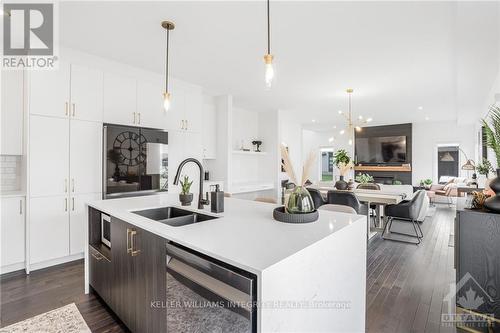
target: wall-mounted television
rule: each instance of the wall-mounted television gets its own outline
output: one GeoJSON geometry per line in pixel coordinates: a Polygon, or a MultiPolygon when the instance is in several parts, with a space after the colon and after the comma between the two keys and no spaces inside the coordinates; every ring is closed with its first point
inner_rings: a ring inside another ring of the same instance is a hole
{"type": "Polygon", "coordinates": [[[407,163],[407,153],[406,136],[385,136],[381,137],[366,137],[356,138],[355,143],[355,152],[358,164],[398,164],[407,163]]]}

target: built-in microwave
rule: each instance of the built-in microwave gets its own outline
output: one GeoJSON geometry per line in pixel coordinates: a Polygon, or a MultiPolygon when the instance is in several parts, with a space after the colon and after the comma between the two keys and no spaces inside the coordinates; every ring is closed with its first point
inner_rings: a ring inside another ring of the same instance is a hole
{"type": "Polygon", "coordinates": [[[110,232],[111,227],[111,223],[110,216],[101,213],[101,242],[105,245],[111,248],[111,236],[110,238],[111,230],[110,232]]]}

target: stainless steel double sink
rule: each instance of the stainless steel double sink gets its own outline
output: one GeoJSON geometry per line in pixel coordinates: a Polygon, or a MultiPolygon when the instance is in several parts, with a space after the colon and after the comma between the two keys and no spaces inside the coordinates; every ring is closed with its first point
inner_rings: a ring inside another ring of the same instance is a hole
{"type": "Polygon", "coordinates": [[[132,213],[175,227],[187,225],[215,219],[218,217],[198,213],[192,211],[186,210],[176,207],[161,207],[157,208],[135,211],[132,212],[132,213]]]}

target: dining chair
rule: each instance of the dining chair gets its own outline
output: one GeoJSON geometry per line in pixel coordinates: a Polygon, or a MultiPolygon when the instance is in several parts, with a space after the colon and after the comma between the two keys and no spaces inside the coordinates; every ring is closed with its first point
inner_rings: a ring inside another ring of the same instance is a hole
{"type": "Polygon", "coordinates": [[[327,203],[330,204],[344,205],[352,207],[356,212],[358,214],[368,214],[368,207],[360,203],[360,202],[353,192],[333,190],[329,190],[327,193],[327,203]]]}
{"type": "Polygon", "coordinates": [[[315,208],[317,209],[327,203],[326,202],[324,198],[323,197],[323,196],[319,190],[310,188],[307,188],[307,189],[311,196],[312,197],[315,208]]]}
{"type": "MultiPolygon", "coordinates": [[[[380,185],[376,183],[361,183],[355,188],[357,189],[376,190],[381,190],[380,185]]],[[[372,219],[376,217],[376,211],[375,211],[377,207],[376,205],[371,204],[369,208],[370,208],[370,217],[373,221],[374,226],[375,225],[375,221],[376,220],[372,219]]]]}
{"type": "Polygon", "coordinates": [[[318,208],[318,210],[321,210],[330,211],[348,213],[353,214],[357,214],[356,210],[353,208],[349,206],[344,205],[332,204],[325,204],[318,208]]]}
{"type": "Polygon", "coordinates": [[[391,205],[387,205],[384,212],[388,219],[381,236],[383,239],[409,243],[418,245],[423,237],[423,233],[417,220],[426,196],[425,190],[420,190],[416,192],[411,200],[405,200],[397,204],[391,205]],[[414,233],[397,232],[390,230],[395,219],[402,222],[411,223],[414,231],[414,233]],[[416,241],[412,241],[399,239],[395,239],[387,237],[387,233],[392,233],[399,234],[416,238],[416,241]]]}

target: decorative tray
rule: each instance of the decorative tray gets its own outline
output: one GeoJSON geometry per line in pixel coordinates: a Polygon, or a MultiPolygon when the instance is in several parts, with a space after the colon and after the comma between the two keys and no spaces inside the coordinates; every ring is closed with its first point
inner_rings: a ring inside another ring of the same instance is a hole
{"type": "Polygon", "coordinates": [[[284,206],[274,208],[273,214],[273,218],[278,221],[286,223],[293,223],[297,224],[306,223],[310,223],[315,221],[319,218],[319,214],[317,210],[312,211],[314,212],[299,214],[292,214],[286,213],[284,206]]]}

